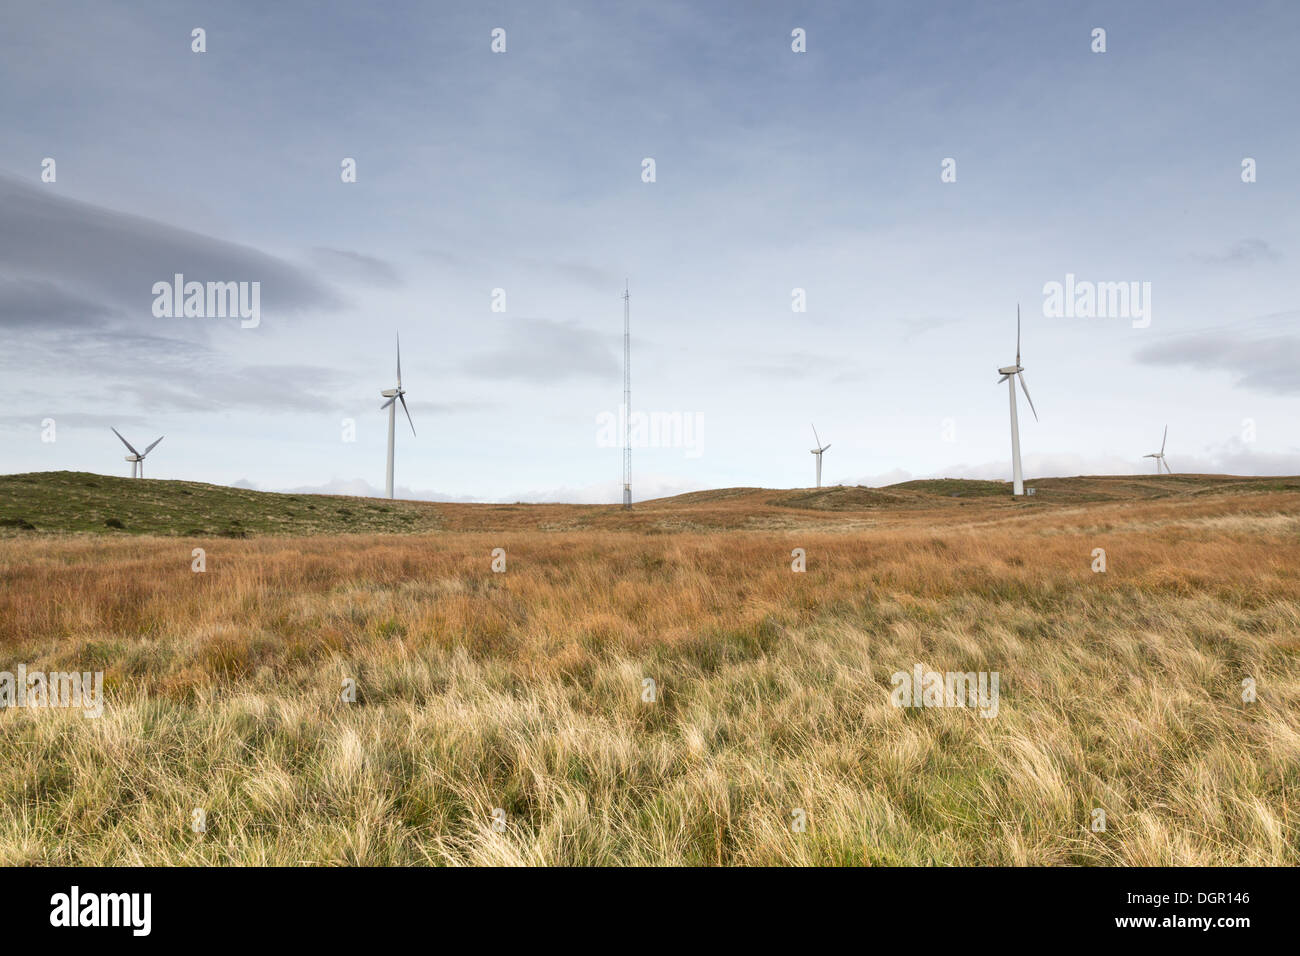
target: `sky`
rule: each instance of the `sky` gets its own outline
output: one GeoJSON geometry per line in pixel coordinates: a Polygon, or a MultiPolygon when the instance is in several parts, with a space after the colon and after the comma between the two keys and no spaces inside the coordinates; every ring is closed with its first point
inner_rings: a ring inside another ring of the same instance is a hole
{"type": "Polygon", "coordinates": [[[935,476],[1011,479],[1008,393],[996,370],[1015,361],[1017,305],[1022,312],[1021,360],[1034,411],[1017,395],[1027,477],[1148,472],[1167,424],[1169,465],[1181,472],[1300,475],[1300,295],[1294,266],[1300,246],[1299,4],[1280,2],[1030,2],[409,3],[8,3],[0,38],[0,473],[71,469],[129,475],[115,427],[138,448],[166,435],[146,461],[146,475],[267,489],[373,494],[383,490],[388,419],[380,392],[394,385],[397,334],[413,429],[398,415],[396,494],[424,499],[618,502],[622,453],[609,429],[622,401],[623,290],[630,290],[633,414],[679,427],[638,430],[632,452],[633,499],[722,486],[806,487],[814,483],[813,424],[824,444],[823,482],[872,485],[935,476]],[[258,282],[257,324],[236,317],[156,315],[156,282],[258,282]],[[1134,283],[1147,316],[1053,314],[1045,288],[1082,283],[1134,283]]]}

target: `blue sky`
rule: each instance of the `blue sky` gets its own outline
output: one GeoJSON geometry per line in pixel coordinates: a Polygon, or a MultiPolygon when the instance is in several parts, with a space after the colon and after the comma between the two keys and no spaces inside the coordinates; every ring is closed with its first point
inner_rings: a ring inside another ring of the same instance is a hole
{"type": "Polygon", "coordinates": [[[621,286],[632,287],[634,411],[684,414],[698,424],[698,448],[634,448],[635,497],[730,485],[808,486],[813,476],[811,421],[827,443],[825,481],[872,484],[930,475],[1010,477],[1007,401],[995,369],[1014,360],[1015,304],[1024,310],[1023,363],[1041,421],[1020,412],[1027,475],[1141,472],[1168,422],[1170,463],[1177,470],[1300,474],[1300,304],[1293,262],[1300,246],[1300,140],[1294,106],[1299,8],[1294,3],[482,4],[50,4],[9,8],[0,38],[0,430],[6,473],[64,468],[128,474],[112,424],[138,444],[168,436],[148,460],[150,477],[363,492],[383,487],[386,421],[378,391],[392,385],[394,333],[402,332],[404,381],[418,433],[398,432],[398,494],[455,498],[617,501],[621,453],[598,442],[597,417],[621,401],[621,286]],[[219,318],[155,318],[151,285],[179,271],[196,280],[262,282],[260,326],[219,318]],[[1086,281],[1151,283],[1151,322],[1044,316],[1042,287],[1069,274],[1086,281]],[[340,182],[342,158],[357,159],[357,183],[340,182]],[[207,53],[191,52],[192,28],[207,30],[207,53]],[[940,182],[941,161],[956,159],[957,182],[940,182]],[[1256,159],[1257,182],[1241,182],[1243,157],[1256,159]],[[490,51],[493,28],[506,29],[507,52],[490,51]],[[792,288],[806,289],[807,312],[791,311],[792,288]],[[1091,52],[1093,28],[1106,29],[1107,52],[1091,52]],[[807,31],[807,53],[791,52],[794,28],[807,31]],[[43,158],[56,159],[57,181],[41,182],[43,158]],[[656,182],[641,181],[643,158],[656,160],[656,182]],[[57,421],[57,441],[41,441],[44,418],[57,421]],[[490,310],[495,288],[506,290],[506,313],[490,310]],[[343,442],[342,419],[356,420],[356,441],[343,442]]]}

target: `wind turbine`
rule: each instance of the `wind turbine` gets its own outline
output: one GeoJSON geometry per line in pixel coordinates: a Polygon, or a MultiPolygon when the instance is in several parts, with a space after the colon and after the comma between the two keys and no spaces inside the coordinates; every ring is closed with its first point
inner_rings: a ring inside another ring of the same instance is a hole
{"type": "Polygon", "coordinates": [[[113,431],[131,453],[131,455],[126,456],[125,460],[132,463],[132,478],[143,478],[143,463],[147,454],[163,440],[163,435],[147,447],[143,453],[136,450],[116,429],[111,427],[113,431]]]}
{"type": "Polygon", "coordinates": [[[1164,435],[1161,448],[1159,452],[1142,456],[1155,459],[1156,470],[1156,474],[1159,475],[1161,466],[1163,463],[1167,473],[1172,474],[1172,470],[1168,466],[1164,453],[1167,440],[1167,424],[1164,430],[1164,435]]]}
{"type": "Polygon", "coordinates": [[[1004,381],[1009,382],[1010,416],[1013,468],[1013,494],[1019,496],[1024,494],[1018,424],[1016,385],[1017,377],[1037,422],[1038,418],[1024,379],[1023,368],[1020,363],[1020,308],[1018,303],[1017,308],[1017,334],[1016,357],[1014,365],[999,368],[998,372],[1002,377],[998,380],[999,384],[1004,381]]]}
{"type": "Polygon", "coordinates": [[[396,402],[400,400],[403,409],[407,416],[414,436],[415,431],[404,396],[405,392],[401,384],[400,351],[400,334],[397,339],[396,388],[382,390],[381,395],[388,399],[381,407],[389,409],[386,482],[386,497],[392,499],[394,495],[394,459],[395,437],[395,416],[396,402]]]}
{"type": "Polygon", "coordinates": [[[630,453],[631,449],[629,424],[631,415],[630,400],[630,293],[625,277],[624,310],[624,366],[623,435],[624,442],[622,475],[623,485],[623,510],[630,510],[632,506],[630,486],[630,453]]]}
{"type": "Polygon", "coordinates": [[[812,427],[818,448],[811,449],[811,453],[816,456],[816,487],[821,488],[822,454],[832,445],[821,446],[819,437],[816,432],[815,425],[812,427]]]}

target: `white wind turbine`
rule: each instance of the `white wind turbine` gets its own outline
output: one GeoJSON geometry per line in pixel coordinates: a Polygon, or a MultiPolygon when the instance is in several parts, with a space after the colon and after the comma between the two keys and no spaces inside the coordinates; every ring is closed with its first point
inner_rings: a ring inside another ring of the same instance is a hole
{"type": "Polygon", "coordinates": [[[1038,418],[1024,379],[1023,368],[1020,363],[1020,309],[1018,304],[1017,309],[1017,339],[1015,364],[997,369],[1000,375],[999,384],[1004,381],[1009,382],[1010,417],[1012,444],[1013,474],[1013,494],[1019,496],[1024,494],[1018,424],[1016,385],[1017,377],[1037,422],[1038,418]]]}
{"type": "Polygon", "coordinates": [[[812,427],[818,448],[811,449],[811,453],[816,456],[816,487],[821,488],[822,454],[832,445],[821,446],[819,437],[816,432],[815,425],[812,427]]]}
{"type": "Polygon", "coordinates": [[[399,399],[415,436],[415,431],[404,396],[405,392],[401,384],[400,351],[400,335],[397,339],[397,358],[396,373],[397,383],[395,388],[382,390],[381,395],[388,399],[381,407],[389,409],[386,482],[386,497],[392,499],[394,495],[394,459],[395,437],[395,415],[396,403],[399,399]]]}
{"type": "Polygon", "coordinates": [[[1173,474],[1165,459],[1165,448],[1167,440],[1167,424],[1164,430],[1164,435],[1161,448],[1159,452],[1142,456],[1155,459],[1156,470],[1156,474],[1159,475],[1161,466],[1163,464],[1168,474],[1173,474]]]}
{"type": "Polygon", "coordinates": [[[132,464],[132,478],[143,478],[143,463],[147,454],[163,440],[163,435],[147,447],[143,453],[136,450],[116,429],[111,427],[113,431],[131,453],[124,459],[132,464]]]}

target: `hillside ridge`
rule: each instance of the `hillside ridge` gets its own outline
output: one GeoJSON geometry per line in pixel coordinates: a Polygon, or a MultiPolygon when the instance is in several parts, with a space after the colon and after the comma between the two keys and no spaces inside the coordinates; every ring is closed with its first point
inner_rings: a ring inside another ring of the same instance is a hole
{"type": "Polygon", "coordinates": [[[877,488],[858,486],[782,489],[743,487],[699,491],[639,502],[627,513],[615,504],[493,503],[436,502],[322,494],[259,491],[188,481],[131,478],[63,471],[0,476],[0,534],[63,533],[140,534],[231,537],[357,533],[425,533],[441,531],[633,529],[664,532],[719,529],[760,530],[832,522],[849,530],[893,513],[978,508],[1014,515],[1014,509],[1259,494],[1300,492],[1300,477],[1250,477],[1215,475],[1082,476],[1030,480],[1035,495],[1014,499],[1008,482],[967,479],[919,479],[877,488]]]}

